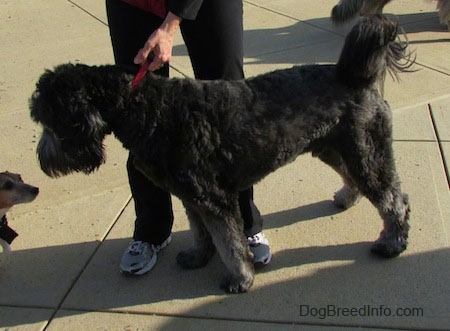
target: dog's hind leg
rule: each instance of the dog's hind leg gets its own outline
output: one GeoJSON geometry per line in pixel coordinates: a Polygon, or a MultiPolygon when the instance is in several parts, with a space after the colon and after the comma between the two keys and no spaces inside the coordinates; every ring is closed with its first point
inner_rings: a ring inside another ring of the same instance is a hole
{"type": "Polygon", "coordinates": [[[372,245],[371,250],[374,253],[386,257],[393,257],[397,256],[406,249],[409,227],[408,221],[410,210],[408,196],[402,193],[398,187],[385,192],[384,196],[374,204],[378,207],[378,210],[384,221],[384,227],[378,240],[372,245]]]}
{"type": "Polygon", "coordinates": [[[177,261],[179,265],[186,269],[200,268],[206,265],[214,254],[216,250],[211,237],[203,222],[202,217],[194,208],[185,203],[186,213],[188,217],[195,242],[194,247],[188,249],[181,252],[177,255],[177,261]]]}
{"type": "Polygon", "coordinates": [[[345,183],[343,187],[338,191],[335,193],[334,197],[334,201],[335,205],[343,209],[347,209],[355,205],[360,201],[361,195],[358,189],[353,186],[348,184],[349,183],[345,183]]]}
{"type": "Polygon", "coordinates": [[[402,193],[398,176],[395,169],[395,165],[390,137],[383,137],[378,135],[362,140],[368,142],[376,142],[366,146],[364,150],[356,145],[348,147],[344,157],[349,171],[349,175],[353,178],[353,182],[357,183],[359,191],[370,200],[377,209],[384,222],[384,227],[379,238],[371,247],[371,251],[376,254],[386,257],[394,257],[398,255],[406,249],[409,227],[408,221],[410,209],[407,195],[402,193]]]}
{"type": "Polygon", "coordinates": [[[339,153],[331,149],[329,149],[313,154],[334,169],[342,178],[344,182],[344,186],[334,195],[334,202],[336,206],[343,209],[347,209],[353,206],[358,203],[361,197],[361,194],[352,179],[348,172],[348,170],[341,157],[339,153]]]}

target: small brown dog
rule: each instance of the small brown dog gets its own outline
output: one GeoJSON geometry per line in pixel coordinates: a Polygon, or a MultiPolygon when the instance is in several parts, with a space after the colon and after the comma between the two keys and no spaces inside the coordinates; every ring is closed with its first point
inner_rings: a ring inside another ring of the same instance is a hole
{"type": "MultiPolygon", "coordinates": [[[[382,13],[384,6],[393,0],[340,0],[338,4],[332,8],[331,18],[334,24],[342,24],[352,19],[358,15],[364,15],[369,14],[382,13]]],[[[450,0],[428,0],[430,1],[437,2],[436,7],[439,13],[440,21],[442,24],[446,24],[450,31],[450,0]]]]}
{"type": "Polygon", "coordinates": [[[20,175],[8,172],[2,172],[0,175],[0,245],[2,248],[2,254],[0,254],[0,266],[5,263],[11,250],[10,244],[18,234],[8,226],[6,215],[7,211],[13,206],[17,204],[31,202],[36,198],[39,192],[39,188],[28,184],[24,183],[20,175]]]}

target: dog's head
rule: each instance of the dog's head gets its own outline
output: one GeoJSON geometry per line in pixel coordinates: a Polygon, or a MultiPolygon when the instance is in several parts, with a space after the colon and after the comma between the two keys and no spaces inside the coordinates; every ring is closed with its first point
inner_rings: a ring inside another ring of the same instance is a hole
{"type": "Polygon", "coordinates": [[[0,175],[0,209],[8,209],[17,204],[23,203],[27,203],[33,201],[37,196],[39,192],[39,188],[28,184],[24,182],[19,174],[15,174],[10,172],[2,172],[0,175]]]}
{"type": "MultiPolygon", "coordinates": [[[[85,173],[89,173],[95,170],[105,161],[103,139],[110,131],[100,112],[102,96],[100,92],[102,85],[98,86],[95,82],[101,83],[102,77],[91,67],[79,64],[65,64],[56,67],[54,71],[47,70],[40,78],[37,84],[36,89],[30,100],[30,107],[32,120],[43,125],[43,132],[38,145],[37,152],[42,170],[49,176],[54,177],[80,171],[85,173]]],[[[107,80],[107,76],[102,79],[107,80]]]]}
{"type": "Polygon", "coordinates": [[[18,234],[8,226],[8,222],[5,213],[13,206],[17,204],[31,202],[36,198],[39,192],[39,188],[25,183],[23,181],[19,174],[7,172],[0,172],[0,247],[1,245],[0,254],[0,268],[6,265],[8,261],[8,257],[11,250],[10,245],[17,236],[18,234]]]}

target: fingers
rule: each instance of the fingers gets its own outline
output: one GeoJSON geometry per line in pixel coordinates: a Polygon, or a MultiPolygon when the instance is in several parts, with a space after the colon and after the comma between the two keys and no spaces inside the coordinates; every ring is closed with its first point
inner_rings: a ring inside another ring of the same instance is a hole
{"type": "Polygon", "coordinates": [[[164,64],[167,62],[160,56],[158,56],[154,54],[150,54],[149,60],[150,62],[150,64],[148,68],[149,71],[154,71],[159,69],[164,66],[164,64]]]}
{"type": "Polygon", "coordinates": [[[161,52],[157,51],[159,49],[156,47],[153,48],[149,47],[145,47],[141,49],[140,49],[138,53],[134,59],[134,63],[136,64],[140,64],[144,63],[147,59],[151,62],[148,68],[149,71],[154,71],[159,69],[168,61],[164,60],[167,58],[161,55],[161,52]]]}
{"type": "Polygon", "coordinates": [[[160,68],[166,63],[170,61],[172,53],[172,40],[168,39],[167,35],[159,30],[157,30],[152,34],[144,45],[144,47],[140,49],[134,59],[134,63],[138,64],[142,64],[148,59],[150,63],[148,70],[152,71],[156,70],[160,68]]]}
{"type": "Polygon", "coordinates": [[[149,53],[149,52],[142,48],[142,50],[141,48],[136,56],[135,55],[134,62],[136,64],[142,64],[146,59],[149,53]]]}
{"type": "Polygon", "coordinates": [[[157,43],[152,41],[155,39],[151,36],[144,45],[144,47],[140,49],[134,59],[134,63],[137,64],[141,64],[145,62],[151,52],[153,52],[157,45],[157,43]]]}

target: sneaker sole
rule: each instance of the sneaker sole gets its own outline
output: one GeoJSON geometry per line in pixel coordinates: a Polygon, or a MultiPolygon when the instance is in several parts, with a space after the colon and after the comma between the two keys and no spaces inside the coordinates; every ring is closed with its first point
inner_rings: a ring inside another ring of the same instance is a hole
{"type": "Polygon", "coordinates": [[[271,253],[267,258],[261,261],[255,261],[254,264],[255,269],[259,269],[264,267],[271,263],[272,255],[271,253]]]}
{"type": "Polygon", "coordinates": [[[157,260],[157,256],[156,251],[153,255],[153,256],[151,259],[145,266],[140,269],[132,270],[126,270],[121,268],[120,271],[123,275],[128,276],[138,276],[143,275],[150,271],[156,264],[157,260]]]}

